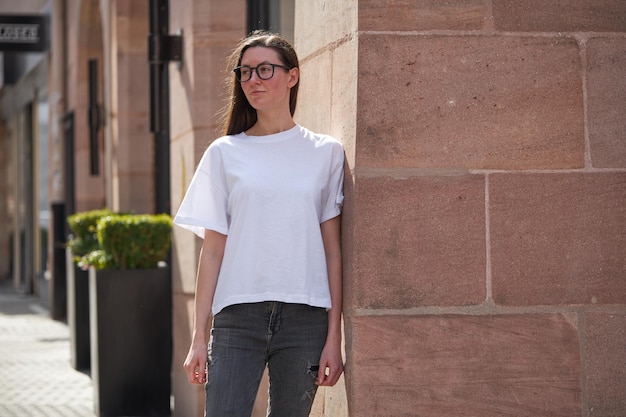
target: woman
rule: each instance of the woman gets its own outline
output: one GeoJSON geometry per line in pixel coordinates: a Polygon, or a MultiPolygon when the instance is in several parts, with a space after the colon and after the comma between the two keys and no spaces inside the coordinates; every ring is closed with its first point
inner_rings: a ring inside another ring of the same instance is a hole
{"type": "Polygon", "coordinates": [[[257,31],[242,40],[231,56],[232,93],[226,117],[224,136],[214,141],[204,153],[174,221],[203,237],[197,274],[193,336],[184,367],[191,384],[206,384],[206,415],[211,417],[250,416],[261,377],[267,365],[270,385],[268,413],[270,417],[304,417],[309,415],[317,387],[334,385],[343,371],[341,352],[341,329],[342,289],[340,231],[344,154],[340,142],[329,136],[314,133],[294,122],[299,80],[298,58],[292,46],[278,35],[257,31]],[[210,346],[207,330],[211,321],[210,346]]]}

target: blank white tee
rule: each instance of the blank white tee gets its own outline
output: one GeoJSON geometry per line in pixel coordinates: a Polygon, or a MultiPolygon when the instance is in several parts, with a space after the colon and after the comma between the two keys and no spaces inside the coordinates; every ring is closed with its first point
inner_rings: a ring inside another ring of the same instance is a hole
{"type": "Polygon", "coordinates": [[[202,157],[173,222],[203,237],[205,228],[227,235],[225,252],[218,278],[212,309],[214,316],[226,306],[242,303],[273,301],[306,304],[317,307],[332,308],[320,224],[340,214],[343,201],[343,175],[344,155],[341,143],[333,137],[314,133],[303,127],[297,125],[287,131],[265,136],[249,136],[244,133],[219,138],[210,145],[202,157]]]}

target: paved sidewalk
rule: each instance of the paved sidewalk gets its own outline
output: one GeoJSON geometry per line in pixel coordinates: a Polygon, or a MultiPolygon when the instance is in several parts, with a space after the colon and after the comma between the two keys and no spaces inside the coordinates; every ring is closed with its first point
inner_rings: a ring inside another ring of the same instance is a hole
{"type": "Polygon", "coordinates": [[[69,330],[66,324],[51,319],[48,312],[36,298],[16,294],[7,283],[0,283],[0,417],[94,417],[93,389],[90,377],[73,369],[70,363],[70,351],[69,330]]]}

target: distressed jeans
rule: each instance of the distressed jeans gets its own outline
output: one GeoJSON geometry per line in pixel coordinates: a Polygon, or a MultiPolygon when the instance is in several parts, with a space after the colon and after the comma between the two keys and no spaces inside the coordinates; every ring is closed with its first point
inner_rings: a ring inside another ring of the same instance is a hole
{"type": "Polygon", "coordinates": [[[310,412],[317,388],[315,381],[319,367],[320,355],[326,340],[328,325],[326,309],[305,305],[276,302],[262,302],[228,306],[214,317],[209,347],[208,376],[206,387],[205,417],[250,417],[262,375],[267,365],[269,374],[269,394],[268,417],[308,417],[310,412]]]}

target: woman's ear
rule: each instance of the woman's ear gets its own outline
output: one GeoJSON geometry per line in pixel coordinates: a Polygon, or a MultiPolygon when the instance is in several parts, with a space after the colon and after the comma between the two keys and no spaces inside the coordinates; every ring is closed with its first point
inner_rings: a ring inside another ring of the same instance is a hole
{"type": "Polygon", "coordinates": [[[299,67],[295,67],[289,70],[289,76],[288,87],[291,88],[295,86],[298,83],[299,79],[299,67]]]}

